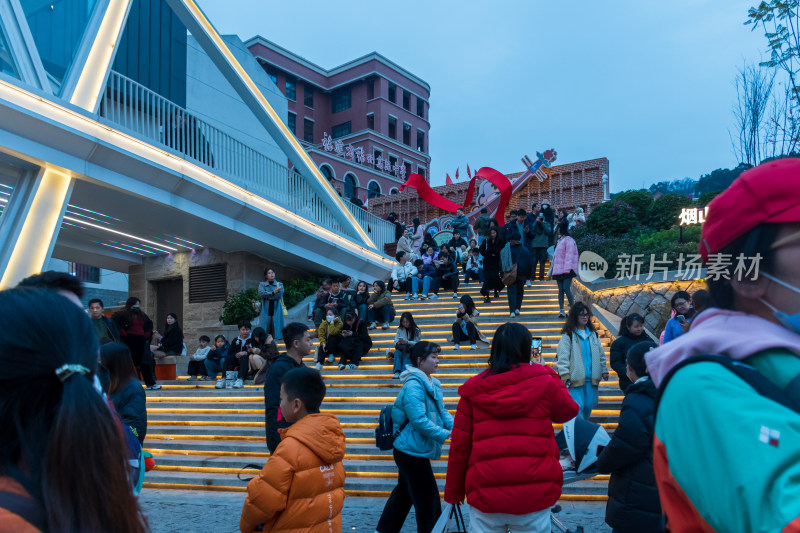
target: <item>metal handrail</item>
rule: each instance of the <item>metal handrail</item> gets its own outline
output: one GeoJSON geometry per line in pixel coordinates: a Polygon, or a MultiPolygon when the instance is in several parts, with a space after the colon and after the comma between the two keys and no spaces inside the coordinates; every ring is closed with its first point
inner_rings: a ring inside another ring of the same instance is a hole
{"type": "MultiPolygon", "coordinates": [[[[137,82],[112,70],[100,107],[100,116],[176,153],[246,189],[336,232],[359,240],[353,229],[343,227],[329,207],[314,191],[306,179],[294,170],[272,159],[137,82]]],[[[344,202],[381,252],[385,243],[394,241],[394,228],[392,224],[347,201],[344,202]]]]}

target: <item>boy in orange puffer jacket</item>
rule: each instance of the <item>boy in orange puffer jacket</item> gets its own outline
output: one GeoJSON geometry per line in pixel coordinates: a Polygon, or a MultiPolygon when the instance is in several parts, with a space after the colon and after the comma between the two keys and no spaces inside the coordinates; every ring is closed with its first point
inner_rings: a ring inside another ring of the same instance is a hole
{"type": "Polygon", "coordinates": [[[325,396],[325,384],[318,371],[303,366],[287,372],[281,381],[280,404],[282,416],[293,425],[280,431],[282,440],[258,476],[249,482],[247,489],[248,495],[245,501],[240,519],[240,530],[245,533],[255,532],[260,525],[263,532],[306,531],[313,533],[341,532],[341,511],[343,506],[345,473],[342,462],[345,452],[345,435],[335,415],[319,413],[319,408],[325,396]]]}

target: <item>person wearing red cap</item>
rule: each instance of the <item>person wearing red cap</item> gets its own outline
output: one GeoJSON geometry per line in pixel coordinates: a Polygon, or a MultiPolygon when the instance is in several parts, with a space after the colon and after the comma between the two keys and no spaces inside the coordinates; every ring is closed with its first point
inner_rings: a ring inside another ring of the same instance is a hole
{"type": "Polygon", "coordinates": [[[760,165],[745,172],[725,191],[710,203],[699,250],[709,270],[708,288],[716,307],[708,308],[693,321],[688,332],[646,355],[648,371],[662,393],[655,420],[654,465],[663,509],[671,532],[754,531],[800,532],[800,267],[800,159],[788,158],[760,165]]]}

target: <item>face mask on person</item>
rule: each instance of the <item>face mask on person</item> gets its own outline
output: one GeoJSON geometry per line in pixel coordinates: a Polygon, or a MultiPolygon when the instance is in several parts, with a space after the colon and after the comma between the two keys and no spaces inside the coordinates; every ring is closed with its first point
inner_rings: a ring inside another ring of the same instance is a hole
{"type": "Polygon", "coordinates": [[[335,317],[333,316],[328,315],[326,318],[329,324],[331,324],[335,321],[335,317]]]}
{"type": "MultiPolygon", "coordinates": [[[[797,333],[800,334],[800,313],[790,315],[778,309],[763,299],[759,300],[772,310],[775,317],[784,327],[797,333]]],[[[800,289],[790,284],[776,278],[767,273],[762,272],[761,275],[774,282],[796,293],[800,294],[800,289]]]]}

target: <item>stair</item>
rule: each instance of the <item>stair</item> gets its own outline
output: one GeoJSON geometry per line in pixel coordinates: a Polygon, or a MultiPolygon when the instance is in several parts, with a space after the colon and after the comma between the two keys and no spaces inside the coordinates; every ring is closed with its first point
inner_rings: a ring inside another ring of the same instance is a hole
{"type": "MultiPolygon", "coordinates": [[[[257,474],[258,468],[242,468],[248,465],[262,466],[269,456],[265,441],[263,388],[247,384],[243,389],[214,389],[214,382],[192,381],[180,376],[176,381],[164,381],[160,391],[147,391],[148,432],[144,448],[154,455],[157,467],[146,475],[145,487],[229,491],[245,491],[247,480],[257,474]]],[[[401,386],[400,381],[392,379],[392,365],[385,357],[385,351],[392,346],[399,315],[406,310],[412,312],[425,340],[439,343],[442,347],[437,377],[442,383],[446,406],[454,415],[458,400],[457,388],[469,378],[486,368],[490,348],[481,342],[474,351],[464,344],[458,352],[447,341],[459,302],[441,290],[439,300],[405,301],[402,294],[392,294],[398,317],[390,330],[371,330],[374,346],[356,371],[339,371],[335,365],[327,365],[322,373],[328,388],[322,411],[336,414],[345,431],[348,446],[344,462],[347,475],[345,488],[350,496],[370,496],[387,497],[396,483],[397,471],[390,451],[379,451],[374,444],[374,430],[380,408],[394,401],[401,386]]],[[[534,336],[543,337],[543,357],[548,365],[555,366],[555,354],[563,319],[559,319],[556,282],[538,282],[526,290],[521,316],[512,320],[528,327],[534,336]]],[[[489,339],[499,325],[509,320],[506,294],[485,305],[479,293],[480,283],[462,284],[459,295],[470,294],[480,312],[479,327],[489,339]]],[[[601,383],[599,403],[591,418],[612,433],[616,426],[622,399],[615,373],[609,368],[609,381],[601,383]]],[[[591,479],[565,485],[562,500],[602,500],[606,498],[608,476],[597,476],[591,479]]],[[[449,440],[443,448],[442,459],[431,462],[440,487],[443,492],[449,440]]],[[[612,336],[594,319],[607,355],[612,336]]],[[[305,364],[313,366],[313,357],[308,357],[305,364]]]]}

